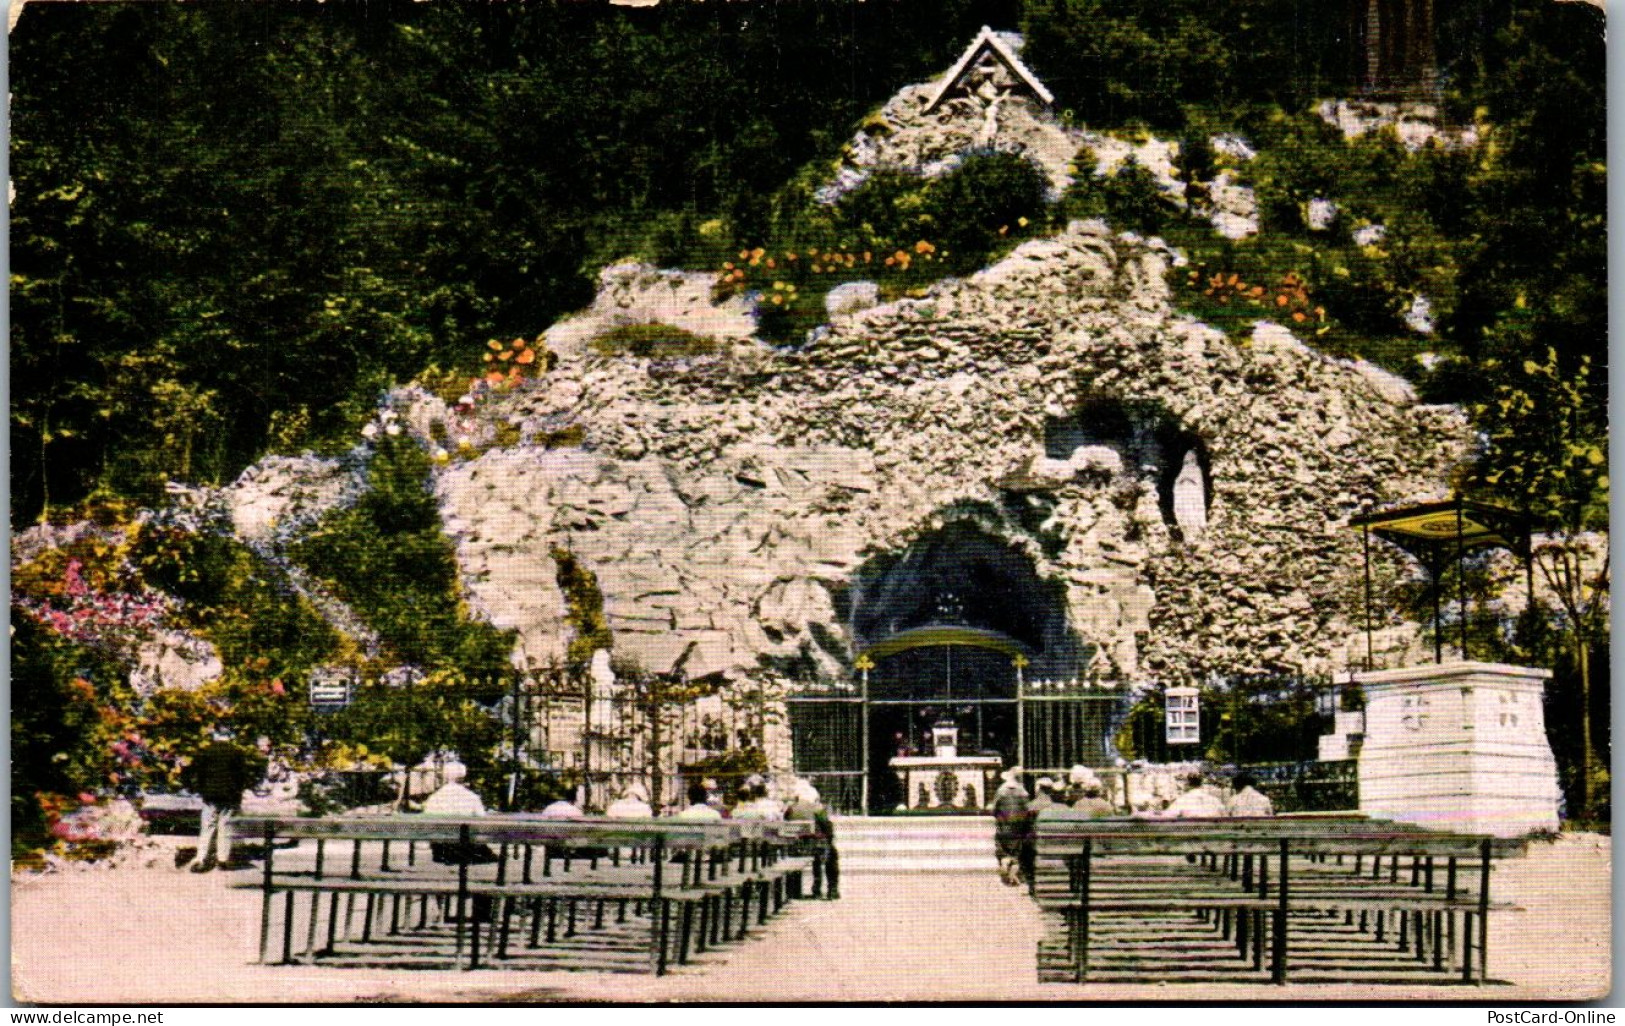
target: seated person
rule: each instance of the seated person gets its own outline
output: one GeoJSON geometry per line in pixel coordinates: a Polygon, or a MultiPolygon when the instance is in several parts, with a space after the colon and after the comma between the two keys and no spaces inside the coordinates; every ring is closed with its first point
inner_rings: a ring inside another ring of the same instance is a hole
{"type": "Polygon", "coordinates": [[[562,798],[545,807],[540,814],[542,818],[551,819],[577,820],[585,818],[585,814],[580,807],[571,800],[566,798],[562,798]]]}
{"type": "Polygon", "coordinates": [[[741,801],[733,811],[733,819],[743,819],[777,821],[784,819],[784,806],[769,796],[765,780],[761,776],[753,775],[746,782],[741,791],[741,801]]]}
{"type": "Polygon", "coordinates": [[[623,789],[621,796],[607,807],[604,814],[606,818],[623,819],[653,818],[654,814],[648,799],[648,792],[640,782],[633,782],[623,789]]]}
{"type": "Polygon", "coordinates": [[[1097,783],[1083,785],[1081,797],[1073,803],[1073,810],[1085,812],[1092,818],[1100,818],[1114,815],[1116,810],[1112,804],[1104,798],[1101,785],[1097,783]]]}
{"type": "Polygon", "coordinates": [[[1214,790],[1206,786],[1205,778],[1200,772],[1191,774],[1185,779],[1189,789],[1177,797],[1160,815],[1165,818],[1219,818],[1227,815],[1225,804],[1214,790]]]}
{"type": "Polygon", "coordinates": [[[1256,781],[1251,775],[1243,773],[1237,775],[1234,780],[1235,791],[1227,804],[1228,815],[1235,817],[1265,817],[1274,815],[1273,803],[1268,797],[1256,789],[1256,781]]]}
{"type": "MultiPolygon", "coordinates": [[[[444,784],[423,801],[421,814],[429,817],[469,818],[485,816],[486,810],[479,796],[460,782],[466,778],[467,767],[459,762],[448,762],[444,768],[444,784]]],[[[471,842],[465,846],[461,842],[443,841],[430,843],[431,857],[435,862],[448,865],[462,865],[487,864],[499,861],[496,852],[483,843],[471,842]]]]}
{"type": "Polygon", "coordinates": [[[721,812],[708,803],[709,793],[703,781],[690,784],[687,790],[688,807],[676,813],[673,818],[691,820],[719,820],[723,818],[721,812]]]}
{"type": "Polygon", "coordinates": [[[1059,805],[1055,799],[1056,782],[1048,777],[1041,777],[1035,783],[1034,788],[1036,793],[1028,808],[1030,812],[1036,814],[1059,805]]]}

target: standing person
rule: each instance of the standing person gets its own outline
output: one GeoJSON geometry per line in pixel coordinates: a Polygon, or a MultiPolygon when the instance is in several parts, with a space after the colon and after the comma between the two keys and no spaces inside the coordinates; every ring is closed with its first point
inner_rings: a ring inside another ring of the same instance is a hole
{"type": "Polygon", "coordinates": [[[1228,815],[1235,817],[1265,817],[1274,815],[1273,803],[1268,797],[1256,789],[1256,780],[1249,774],[1243,773],[1237,775],[1234,779],[1235,792],[1227,804],[1228,815]]]}
{"type": "Polygon", "coordinates": [[[794,796],[784,812],[784,820],[810,822],[815,825],[813,836],[797,845],[797,854],[810,854],[813,860],[813,881],[812,898],[824,897],[826,881],[828,900],[839,899],[839,861],[833,824],[817,790],[809,781],[803,779],[796,782],[794,796]]]}
{"type": "Polygon", "coordinates": [[[182,783],[203,800],[197,852],[190,871],[202,873],[231,862],[231,821],[241,808],[243,792],[260,782],[267,769],[267,760],[257,752],[236,744],[228,731],[217,730],[211,743],[198,752],[182,772],[182,783]]]}
{"type": "Polygon", "coordinates": [[[1030,855],[1031,839],[1029,801],[1027,793],[1020,779],[1022,770],[1018,767],[1006,771],[994,798],[993,807],[996,822],[995,841],[1002,882],[1010,886],[1019,886],[1027,877],[1023,875],[1031,860],[1030,855]]]}

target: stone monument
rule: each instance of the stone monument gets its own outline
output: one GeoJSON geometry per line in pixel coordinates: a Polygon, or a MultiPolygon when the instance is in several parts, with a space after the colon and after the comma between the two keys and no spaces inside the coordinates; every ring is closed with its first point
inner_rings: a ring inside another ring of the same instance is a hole
{"type": "Polygon", "coordinates": [[[1358,757],[1360,809],[1370,816],[1466,833],[1483,833],[1506,837],[1559,828],[1559,790],[1555,761],[1545,731],[1541,691],[1551,671],[1493,663],[1460,661],[1440,664],[1352,674],[1352,681],[1363,688],[1366,699],[1364,742],[1358,757]]]}

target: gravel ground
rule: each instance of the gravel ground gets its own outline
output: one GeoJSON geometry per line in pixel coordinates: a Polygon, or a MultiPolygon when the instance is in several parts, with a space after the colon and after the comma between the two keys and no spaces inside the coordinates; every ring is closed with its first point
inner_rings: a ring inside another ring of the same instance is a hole
{"type": "Polygon", "coordinates": [[[663,978],[562,972],[412,971],[260,966],[254,964],[259,895],[227,886],[244,873],[197,875],[165,869],[123,869],[12,877],[13,993],[16,1001],[45,1004],[318,1003],[373,1001],[593,1002],[761,1001],[1276,1001],[1437,1000],[1494,1004],[1539,999],[1578,1002],[1603,998],[1611,986],[1611,850],[1608,837],[1581,835],[1532,846],[1528,858],[1505,862],[1494,878],[1495,896],[1518,902],[1525,912],[1498,914],[1491,922],[1490,976],[1507,983],[1482,989],[1453,986],[1370,989],[1345,987],[1042,985],[1035,982],[1034,950],[1042,925],[1022,890],[1003,887],[993,874],[849,875],[839,902],[803,902],[743,943],[663,978]]]}

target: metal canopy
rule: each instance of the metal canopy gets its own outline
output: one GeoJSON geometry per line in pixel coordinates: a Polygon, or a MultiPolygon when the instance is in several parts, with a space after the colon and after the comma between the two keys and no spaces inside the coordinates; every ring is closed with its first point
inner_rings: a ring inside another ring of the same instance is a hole
{"type": "Polygon", "coordinates": [[[1459,556],[1463,552],[1488,546],[1506,548],[1521,556],[1528,556],[1530,530],[1528,520],[1510,509],[1458,498],[1441,502],[1412,505],[1350,518],[1350,526],[1366,528],[1426,561],[1432,559],[1441,546],[1459,556]]]}
{"type": "Polygon", "coordinates": [[[909,629],[887,637],[864,649],[861,655],[873,660],[884,658],[910,649],[934,646],[966,646],[992,650],[1010,657],[1025,656],[1026,647],[1017,640],[999,632],[956,624],[932,624],[909,629]]]}
{"type": "MultiPolygon", "coordinates": [[[[1506,548],[1524,560],[1527,586],[1532,601],[1531,526],[1528,518],[1511,509],[1457,497],[1445,501],[1410,505],[1351,517],[1349,527],[1361,529],[1365,569],[1365,605],[1367,644],[1367,669],[1373,668],[1371,563],[1370,558],[1370,536],[1374,534],[1406,551],[1422,563],[1433,583],[1435,662],[1442,662],[1442,575],[1451,563],[1459,565],[1468,552],[1484,548],[1506,548]]],[[[1459,575],[1458,602],[1460,613],[1459,645],[1462,659],[1468,659],[1466,575],[1459,575]]]]}

